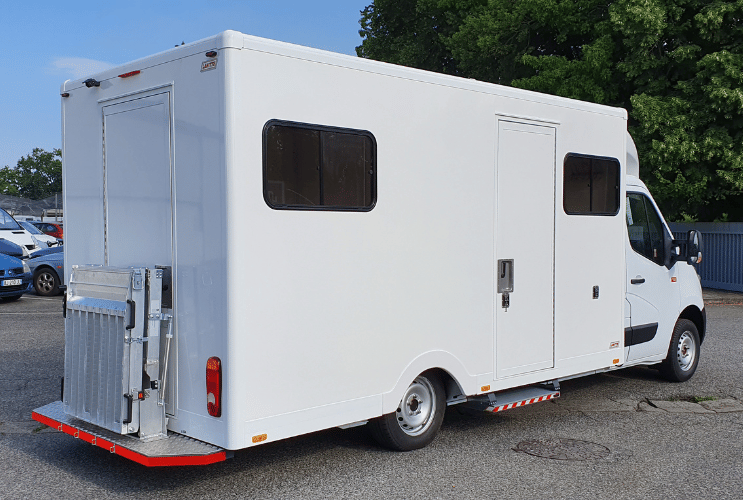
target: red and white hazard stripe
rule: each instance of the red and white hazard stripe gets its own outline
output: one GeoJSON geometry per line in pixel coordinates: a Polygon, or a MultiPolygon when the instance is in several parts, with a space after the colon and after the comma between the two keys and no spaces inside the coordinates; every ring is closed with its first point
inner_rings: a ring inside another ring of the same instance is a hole
{"type": "Polygon", "coordinates": [[[531,404],[545,401],[559,397],[560,393],[556,392],[541,397],[528,399],[499,406],[492,406],[486,409],[486,411],[495,412],[501,411],[531,404]]]}

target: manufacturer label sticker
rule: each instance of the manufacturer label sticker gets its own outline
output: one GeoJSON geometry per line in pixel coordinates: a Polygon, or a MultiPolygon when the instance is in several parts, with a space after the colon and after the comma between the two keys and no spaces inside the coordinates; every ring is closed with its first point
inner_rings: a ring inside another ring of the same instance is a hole
{"type": "Polygon", "coordinates": [[[216,69],[217,65],[217,59],[212,59],[207,61],[203,61],[201,67],[201,72],[203,72],[211,70],[216,69]]]}

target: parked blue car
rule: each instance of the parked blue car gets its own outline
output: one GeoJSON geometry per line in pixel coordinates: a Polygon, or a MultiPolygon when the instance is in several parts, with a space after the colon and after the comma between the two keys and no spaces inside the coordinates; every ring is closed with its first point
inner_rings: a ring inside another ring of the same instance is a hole
{"type": "Polygon", "coordinates": [[[0,300],[7,302],[19,299],[25,293],[31,290],[32,286],[32,276],[29,267],[24,261],[12,256],[0,253],[0,300]]]}
{"type": "Polygon", "coordinates": [[[64,255],[60,246],[60,251],[53,252],[40,256],[28,259],[27,263],[31,273],[33,286],[37,294],[43,296],[50,296],[57,295],[63,287],[64,279],[64,255]]]}
{"type": "Polygon", "coordinates": [[[21,259],[28,255],[21,246],[15,243],[5,239],[0,238],[0,254],[2,254],[21,259]]]}

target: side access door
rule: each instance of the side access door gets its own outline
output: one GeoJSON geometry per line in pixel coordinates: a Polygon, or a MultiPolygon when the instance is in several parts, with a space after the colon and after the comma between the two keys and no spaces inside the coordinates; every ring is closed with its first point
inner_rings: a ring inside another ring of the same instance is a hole
{"type": "MultiPolygon", "coordinates": [[[[173,145],[171,99],[170,87],[102,102],[104,177],[104,262],[107,266],[122,268],[134,267],[164,267],[162,302],[163,313],[173,312],[175,274],[173,270],[174,256],[173,237],[174,227],[173,186],[173,145]]],[[[167,414],[174,414],[175,384],[169,383],[165,397],[167,414]]],[[[155,345],[147,348],[147,356],[158,357],[167,350],[165,331],[161,334],[159,350],[155,345]]],[[[175,381],[174,357],[171,351],[167,380],[175,381]]]]}
{"type": "Polygon", "coordinates": [[[104,166],[104,176],[105,264],[111,266],[122,267],[152,265],[172,266],[172,252],[173,213],[171,190],[171,146],[170,91],[157,94],[144,96],[103,106],[104,166]]]}
{"type": "Polygon", "coordinates": [[[555,145],[556,131],[554,127],[522,123],[500,119],[498,124],[495,219],[496,318],[495,351],[496,378],[508,377],[554,367],[554,275],[555,145]]]}

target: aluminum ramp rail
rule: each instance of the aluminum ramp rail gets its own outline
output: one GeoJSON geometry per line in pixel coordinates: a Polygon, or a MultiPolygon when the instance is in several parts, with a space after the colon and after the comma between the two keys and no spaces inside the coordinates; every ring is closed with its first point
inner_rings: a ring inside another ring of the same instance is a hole
{"type": "Polygon", "coordinates": [[[232,454],[226,450],[176,433],[168,432],[168,438],[155,441],[143,441],[133,436],[113,432],[75,418],[65,413],[62,401],[56,401],[33,411],[32,418],[38,422],[133,461],[149,467],[170,466],[207,465],[226,460],[232,454]]]}

